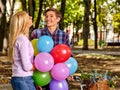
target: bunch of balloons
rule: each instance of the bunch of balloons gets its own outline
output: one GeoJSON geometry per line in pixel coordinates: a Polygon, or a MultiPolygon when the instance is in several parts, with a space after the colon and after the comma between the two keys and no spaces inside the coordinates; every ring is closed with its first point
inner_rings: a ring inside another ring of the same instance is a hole
{"type": "Polygon", "coordinates": [[[68,90],[68,84],[66,80],[67,77],[73,74],[77,71],[78,65],[78,64],[75,58],[73,57],[71,57],[72,52],[71,52],[70,48],[66,45],[65,44],[61,44],[57,45],[54,47],[54,42],[52,38],[46,35],[44,35],[37,39],[34,39],[31,41],[34,49],[34,56],[35,54],[34,64],[36,68],[36,71],[34,71],[33,78],[36,85],[40,86],[44,86],[48,84],[49,84],[49,86],[50,90],[68,90]]]}

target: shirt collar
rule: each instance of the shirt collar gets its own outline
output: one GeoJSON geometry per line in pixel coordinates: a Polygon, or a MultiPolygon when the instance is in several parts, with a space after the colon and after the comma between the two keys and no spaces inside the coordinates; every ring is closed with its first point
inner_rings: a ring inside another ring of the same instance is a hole
{"type": "MultiPolygon", "coordinates": [[[[45,29],[46,33],[51,35],[51,34],[48,29],[47,27],[43,28],[45,29]]],[[[61,29],[57,28],[56,29],[53,34],[53,35],[57,33],[57,32],[61,29]]]]}

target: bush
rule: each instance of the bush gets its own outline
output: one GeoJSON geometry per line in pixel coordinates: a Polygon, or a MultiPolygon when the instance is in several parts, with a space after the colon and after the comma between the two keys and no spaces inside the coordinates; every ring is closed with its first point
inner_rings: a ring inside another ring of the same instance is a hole
{"type": "MultiPolygon", "coordinates": [[[[88,39],[88,46],[94,46],[94,40],[88,39]]],[[[83,46],[83,39],[82,39],[77,42],[78,46],[83,46]]]]}

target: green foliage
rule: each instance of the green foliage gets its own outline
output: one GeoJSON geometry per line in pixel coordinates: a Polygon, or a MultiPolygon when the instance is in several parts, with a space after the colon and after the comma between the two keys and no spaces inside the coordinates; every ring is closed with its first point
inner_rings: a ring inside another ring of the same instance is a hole
{"type": "Polygon", "coordinates": [[[80,75],[80,76],[83,81],[90,78],[91,74],[90,76],[90,73],[84,73],[83,71],[79,71],[80,75]]]}
{"type": "MultiPolygon", "coordinates": [[[[94,41],[90,39],[88,39],[88,46],[93,46],[94,45],[94,41]]],[[[77,42],[78,46],[82,46],[83,44],[83,39],[82,39],[77,42]]]]}
{"type": "Polygon", "coordinates": [[[111,76],[109,72],[108,71],[107,69],[105,72],[97,72],[97,70],[96,70],[89,72],[84,72],[80,70],[80,71],[77,72],[80,73],[80,77],[82,81],[80,82],[84,82],[84,80],[87,80],[91,82],[97,83],[99,80],[106,81],[110,87],[115,88],[116,83],[118,80],[118,76],[114,75],[116,76],[111,76]]]}
{"type": "Polygon", "coordinates": [[[81,28],[82,24],[83,17],[84,7],[82,6],[83,4],[84,3],[79,0],[67,0],[66,3],[66,5],[64,17],[64,21],[66,28],[70,23],[74,23],[76,27],[81,28]]]}
{"type": "Polygon", "coordinates": [[[120,32],[120,11],[119,13],[113,14],[113,19],[114,31],[115,33],[120,32]]]}

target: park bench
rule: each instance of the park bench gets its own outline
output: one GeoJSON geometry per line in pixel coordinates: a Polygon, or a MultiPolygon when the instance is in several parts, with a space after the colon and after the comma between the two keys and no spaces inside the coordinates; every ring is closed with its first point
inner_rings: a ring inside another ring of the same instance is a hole
{"type": "Polygon", "coordinates": [[[120,46],[120,42],[109,42],[108,41],[107,46],[120,46]]]}

